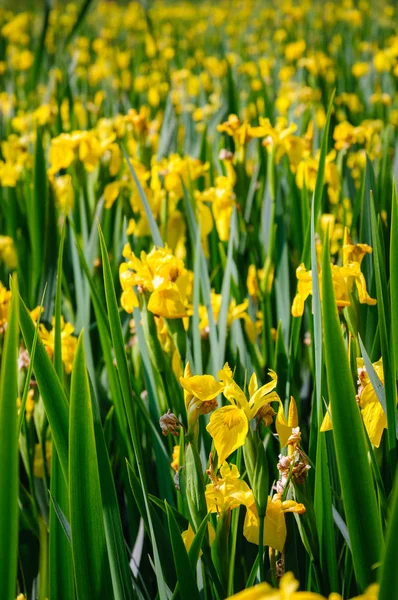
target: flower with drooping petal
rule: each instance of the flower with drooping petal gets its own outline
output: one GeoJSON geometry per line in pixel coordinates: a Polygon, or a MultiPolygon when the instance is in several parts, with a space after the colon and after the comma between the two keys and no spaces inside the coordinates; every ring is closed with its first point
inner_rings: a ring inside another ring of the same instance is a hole
{"type": "MultiPolygon", "coordinates": [[[[275,412],[269,404],[275,400],[281,405],[280,399],[277,393],[273,391],[277,384],[277,374],[270,369],[271,382],[259,388],[256,375],[252,375],[248,388],[250,399],[248,400],[240,387],[233,380],[231,370],[227,363],[217,376],[224,384],[223,394],[231,404],[220,408],[212,413],[207,429],[214,441],[220,463],[224,462],[227,457],[238,448],[244,444],[248,433],[250,421],[257,417],[267,425],[271,423],[275,412]]],[[[276,421],[276,426],[282,446],[286,443],[284,430],[280,428],[280,424],[287,424],[284,417],[283,410],[278,412],[278,417],[276,421]]]]}
{"type": "MultiPolygon", "coordinates": [[[[293,512],[297,514],[303,514],[306,510],[304,505],[291,500],[282,501],[282,494],[275,494],[272,498],[268,497],[266,513],[264,520],[264,545],[269,546],[281,552],[282,552],[285,544],[287,532],[286,528],[285,517],[285,512],[293,512]]],[[[260,522],[255,502],[248,509],[246,515],[244,525],[244,535],[249,542],[258,544],[259,540],[259,532],[260,522]]]]}
{"type": "Polygon", "coordinates": [[[184,399],[187,412],[191,413],[197,409],[202,413],[208,414],[210,407],[215,408],[216,405],[215,400],[222,391],[224,387],[224,384],[219,382],[211,375],[192,375],[189,361],[186,365],[184,372],[184,377],[180,377],[180,383],[184,390],[184,399]]]}
{"type": "MultiPolygon", "coordinates": [[[[352,244],[346,228],[344,236],[343,255],[343,262],[342,266],[332,264],[331,267],[333,284],[337,307],[342,308],[350,305],[350,294],[355,283],[358,294],[360,304],[376,305],[376,300],[370,297],[367,291],[366,282],[363,274],[361,270],[361,263],[365,255],[372,252],[372,248],[366,244],[352,244]]],[[[297,293],[293,301],[291,314],[296,317],[303,315],[305,301],[312,292],[312,271],[306,269],[303,263],[296,269],[296,274],[298,281],[297,293]]],[[[319,278],[321,279],[323,273],[319,272],[319,278]]]]}

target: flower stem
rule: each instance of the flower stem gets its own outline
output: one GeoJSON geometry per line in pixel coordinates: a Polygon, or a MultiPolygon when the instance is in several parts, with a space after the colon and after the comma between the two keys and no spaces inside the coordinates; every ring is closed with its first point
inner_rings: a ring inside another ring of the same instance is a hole
{"type": "Polygon", "coordinates": [[[264,552],[264,520],[265,514],[261,513],[259,516],[259,547],[258,552],[259,562],[260,578],[260,582],[265,582],[265,575],[264,552]]]}

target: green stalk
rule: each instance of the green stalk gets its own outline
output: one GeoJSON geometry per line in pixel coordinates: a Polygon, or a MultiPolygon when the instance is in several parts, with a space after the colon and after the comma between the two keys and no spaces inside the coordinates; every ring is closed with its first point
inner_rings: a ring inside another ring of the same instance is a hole
{"type": "Polygon", "coordinates": [[[49,596],[49,574],[48,551],[48,537],[47,526],[43,518],[39,516],[38,520],[39,526],[39,540],[40,544],[39,567],[39,577],[40,583],[39,596],[39,600],[46,600],[49,596]]]}
{"type": "Polygon", "coordinates": [[[261,512],[259,515],[259,542],[258,555],[260,575],[260,582],[265,582],[265,574],[264,551],[264,526],[265,512],[261,512]]]}

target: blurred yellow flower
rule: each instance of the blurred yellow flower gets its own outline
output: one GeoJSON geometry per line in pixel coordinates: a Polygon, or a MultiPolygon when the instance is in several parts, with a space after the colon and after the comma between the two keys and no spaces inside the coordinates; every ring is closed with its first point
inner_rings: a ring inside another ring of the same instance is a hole
{"type": "Polygon", "coordinates": [[[148,310],[159,316],[167,318],[180,318],[188,316],[188,295],[190,291],[190,277],[188,272],[185,268],[182,260],[178,259],[166,248],[154,248],[148,255],[143,251],[139,260],[132,251],[128,243],[123,250],[123,255],[128,261],[121,264],[119,270],[120,280],[123,292],[121,298],[121,303],[124,310],[131,313],[134,307],[138,305],[138,300],[133,287],[137,287],[142,291],[152,292],[148,302],[148,310]]]}
{"type": "MultiPolygon", "coordinates": [[[[77,338],[73,335],[74,331],[74,326],[70,323],[65,322],[61,317],[61,334],[62,356],[62,360],[66,374],[70,374],[72,370],[72,367],[77,345],[77,338]]],[[[55,340],[54,319],[52,321],[52,328],[49,332],[44,325],[45,324],[40,323],[39,328],[39,335],[51,359],[54,353],[55,340]]]]}

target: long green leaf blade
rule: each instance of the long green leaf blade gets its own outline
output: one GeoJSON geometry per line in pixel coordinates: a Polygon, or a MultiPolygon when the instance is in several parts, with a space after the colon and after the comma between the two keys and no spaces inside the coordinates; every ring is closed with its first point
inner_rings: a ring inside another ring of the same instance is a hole
{"type": "Polygon", "coordinates": [[[323,318],[325,342],[325,355],[329,396],[331,406],[337,463],[341,484],[345,513],[352,549],[353,564],[359,586],[364,589],[376,578],[374,569],[380,558],[384,543],[380,520],[367,452],[366,441],[363,426],[361,422],[354,388],[336,305],[329,254],[329,248],[325,247],[323,252],[322,271],[322,288],[323,318]],[[355,477],[353,477],[352,461],[355,461],[355,477]]]}
{"type": "Polygon", "coordinates": [[[17,423],[17,412],[16,405],[18,394],[18,363],[19,335],[18,326],[19,298],[17,280],[15,275],[11,283],[12,297],[11,306],[4,344],[1,367],[0,382],[0,597],[9,600],[15,600],[17,564],[18,532],[18,446],[16,433],[17,423]]]}
{"type": "MultiPolygon", "coordinates": [[[[51,361],[41,340],[38,338],[35,353],[33,369],[44,404],[48,420],[51,427],[54,443],[56,447],[60,461],[63,474],[66,482],[68,479],[68,452],[69,408],[68,401],[51,361]]],[[[31,356],[35,334],[35,326],[25,305],[21,298],[20,305],[20,325],[23,337],[28,351],[31,356]]]]}
{"type": "Polygon", "coordinates": [[[69,453],[69,503],[73,558],[77,596],[81,600],[92,597],[112,597],[112,587],[106,546],[97,453],[96,449],[90,391],[88,381],[84,351],[83,335],[81,332],[79,339],[72,370],[70,410],[69,453]]]}

